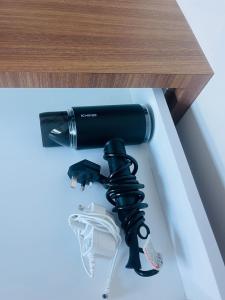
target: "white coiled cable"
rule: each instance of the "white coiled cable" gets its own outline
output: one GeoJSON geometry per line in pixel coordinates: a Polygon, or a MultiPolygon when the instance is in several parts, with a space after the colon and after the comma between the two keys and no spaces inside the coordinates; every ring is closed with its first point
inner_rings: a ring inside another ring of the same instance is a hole
{"type": "Polygon", "coordinates": [[[80,211],[78,214],[74,214],[69,217],[68,221],[70,226],[76,235],[79,243],[82,263],[85,270],[89,277],[93,277],[94,273],[95,262],[95,258],[99,256],[103,256],[112,259],[111,267],[109,273],[109,275],[106,281],[106,286],[105,290],[103,294],[103,298],[108,298],[110,291],[110,287],[118,252],[121,241],[120,230],[113,219],[111,215],[102,206],[92,203],[88,207],[79,206],[80,211]]]}

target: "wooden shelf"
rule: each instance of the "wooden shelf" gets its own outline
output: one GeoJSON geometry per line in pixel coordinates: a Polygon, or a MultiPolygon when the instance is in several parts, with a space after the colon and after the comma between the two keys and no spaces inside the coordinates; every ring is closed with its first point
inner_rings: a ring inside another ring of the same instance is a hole
{"type": "Polygon", "coordinates": [[[171,109],[174,119],[178,120],[196,97],[213,74],[212,70],[178,6],[174,0],[118,0],[112,1],[100,0],[2,0],[0,7],[0,87],[155,87],[174,88],[177,96],[177,101],[171,109]]]}

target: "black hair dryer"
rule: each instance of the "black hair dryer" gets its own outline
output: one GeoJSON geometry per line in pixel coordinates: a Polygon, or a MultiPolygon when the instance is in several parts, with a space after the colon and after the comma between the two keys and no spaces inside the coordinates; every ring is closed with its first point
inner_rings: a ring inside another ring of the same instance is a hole
{"type": "Polygon", "coordinates": [[[43,146],[48,147],[63,145],[72,147],[76,149],[103,147],[106,142],[115,138],[120,138],[124,140],[125,144],[137,144],[145,142],[149,140],[153,132],[153,115],[151,110],[144,106],[133,104],[135,105],[118,105],[98,106],[74,107],[66,111],[40,113],[40,118],[43,146]]]}
{"type": "Polygon", "coordinates": [[[142,270],[140,256],[143,250],[139,245],[138,239],[147,239],[150,233],[149,227],[145,223],[144,213],[143,209],[147,207],[147,204],[143,202],[145,195],[141,190],[145,186],[137,181],[136,176],[138,165],[135,159],[126,153],[125,144],[138,144],[146,142],[150,140],[154,130],[154,118],[153,113],[150,107],[134,104],[129,105],[116,105],[96,106],[74,107],[66,111],[40,113],[40,119],[43,147],[68,146],[77,149],[104,147],[104,159],[108,162],[110,174],[109,178],[104,176],[100,172],[100,166],[88,160],[84,160],[71,166],[68,171],[68,175],[72,181],[78,181],[84,190],[86,185],[92,182],[99,182],[107,189],[106,196],[107,200],[114,206],[113,211],[117,213],[123,229],[125,233],[125,239],[126,243],[129,248],[129,258],[126,267],[134,270],[138,274],[145,277],[154,275],[158,273],[157,269],[146,270],[142,270]]]}

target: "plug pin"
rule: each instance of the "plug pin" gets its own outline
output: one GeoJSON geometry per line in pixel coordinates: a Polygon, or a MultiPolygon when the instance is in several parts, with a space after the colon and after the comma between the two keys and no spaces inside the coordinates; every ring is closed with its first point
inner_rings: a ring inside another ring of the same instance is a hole
{"type": "Polygon", "coordinates": [[[73,188],[76,188],[77,182],[77,178],[72,176],[70,185],[72,189],[73,188]]]}
{"type": "Polygon", "coordinates": [[[88,187],[91,187],[92,186],[92,182],[90,181],[88,185],[88,187]]]}
{"type": "Polygon", "coordinates": [[[81,191],[83,192],[85,189],[85,184],[81,184],[81,191]]]}

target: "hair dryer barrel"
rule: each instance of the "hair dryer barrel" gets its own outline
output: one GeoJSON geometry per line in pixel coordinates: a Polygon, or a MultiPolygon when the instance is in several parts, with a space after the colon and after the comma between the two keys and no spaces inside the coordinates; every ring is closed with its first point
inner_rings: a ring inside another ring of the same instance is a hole
{"type": "Polygon", "coordinates": [[[132,104],[130,105],[116,105],[96,106],[74,107],[66,111],[41,113],[40,118],[43,146],[48,147],[56,146],[60,145],[72,147],[76,149],[103,147],[106,142],[114,138],[122,138],[126,144],[139,144],[148,141],[152,136],[154,124],[153,114],[150,108],[137,104],[132,104]]]}

